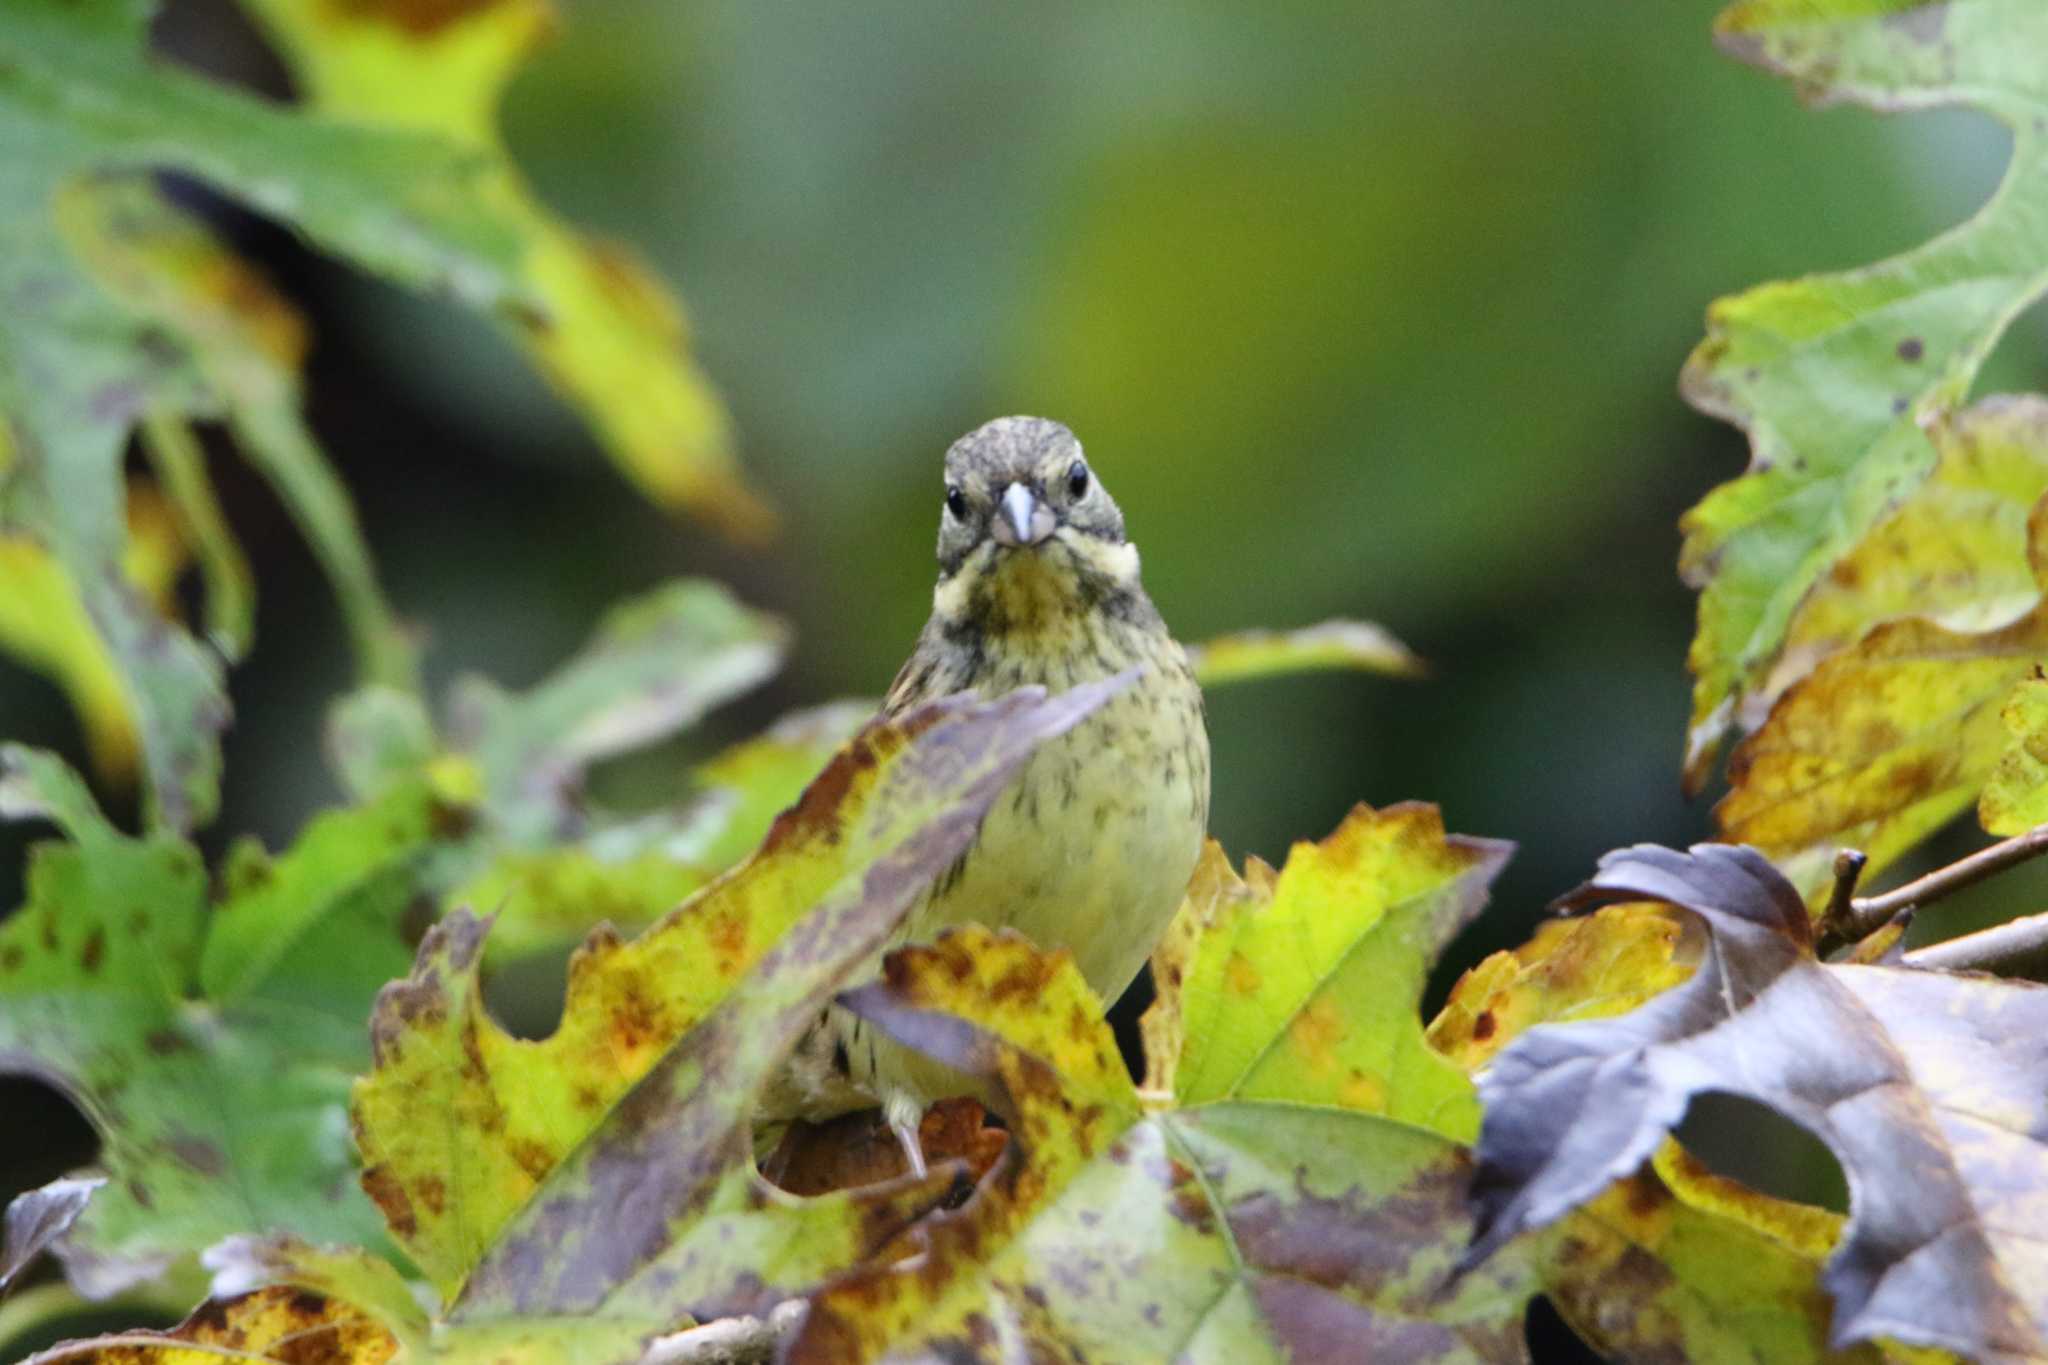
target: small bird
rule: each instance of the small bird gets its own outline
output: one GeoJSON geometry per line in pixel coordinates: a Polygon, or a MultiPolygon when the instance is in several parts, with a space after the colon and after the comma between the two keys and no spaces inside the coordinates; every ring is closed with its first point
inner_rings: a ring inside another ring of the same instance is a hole
{"type": "MultiPolygon", "coordinates": [[[[968,433],[948,449],[937,551],[939,574],[931,616],[881,706],[885,718],[961,691],[994,696],[1034,683],[1055,693],[1138,666],[1138,679],[1072,730],[1041,747],[985,817],[974,844],[910,913],[899,938],[926,942],[948,925],[969,922],[1019,931],[1043,950],[1066,949],[1103,1002],[1113,1002],[1139,971],[1182,899],[1206,832],[1210,792],[1210,754],[1202,694],[1186,656],[1141,586],[1138,551],[1126,535],[1123,516],[1066,426],[1041,418],[1005,416],[968,433]]],[[[782,1088],[763,1107],[764,1116],[820,1120],[878,1102],[915,1170],[924,1167],[915,1132],[928,1102],[967,1088],[956,1074],[884,1038],[869,1023],[835,1006],[799,1048],[782,1088]]]]}

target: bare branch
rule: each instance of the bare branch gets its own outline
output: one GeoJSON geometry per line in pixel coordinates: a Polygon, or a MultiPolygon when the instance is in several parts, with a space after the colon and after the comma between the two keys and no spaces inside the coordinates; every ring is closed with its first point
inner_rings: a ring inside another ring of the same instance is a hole
{"type": "MultiPolygon", "coordinates": [[[[1926,906],[2001,871],[2048,852],[2048,825],[2042,825],[1993,845],[1881,895],[1851,899],[1846,913],[1836,919],[1832,900],[1830,907],[1830,925],[1849,940],[1861,939],[1882,926],[1903,910],[1926,906]]],[[[1843,860],[1837,857],[1837,896],[1841,890],[1843,860]]]]}
{"type": "Polygon", "coordinates": [[[1903,960],[1908,966],[1954,971],[1965,970],[1986,971],[2033,980],[2048,980],[2048,913],[2035,914],[1905,953],[1903,960]]]}

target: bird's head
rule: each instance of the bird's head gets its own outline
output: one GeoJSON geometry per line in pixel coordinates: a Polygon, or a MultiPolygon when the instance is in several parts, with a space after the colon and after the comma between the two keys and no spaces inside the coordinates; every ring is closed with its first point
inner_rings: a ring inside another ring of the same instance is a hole
{"type": "Polygon", "coordinates": [[[955,441],[945,458],[945,490],[938,543],[941,609],[990,617],[998,624],[1027,625],[1078,607],[1085,609],[1138,591],[1138,553],[1126,538],[1122,514],[1091,468],[1076,437],[1061,423],[1034,417],[1005,417],[989,422],[955,441]]]}

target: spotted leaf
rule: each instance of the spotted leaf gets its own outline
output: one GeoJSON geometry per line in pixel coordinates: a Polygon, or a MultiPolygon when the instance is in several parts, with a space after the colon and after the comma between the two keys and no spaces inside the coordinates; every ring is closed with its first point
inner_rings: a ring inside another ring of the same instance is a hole
{"type": "Polygon", "coordinates": [[[453,915],[429,934],[412,975],[384,992],[372,1023],[377,1066],[355,1093],[356,1134],[367,1166],[364,1181],[401,1243],[460,1314],[484,1316],[581,1307],[626,1292],[670,1304],[717,1298],[736,1263],[704,1255],[692,1236],[712,1217],[729,1219],[735,1244],[784,1238],[797,1260],[851,1255],[865,1233],[844,1211],[821,1218],[809,1237],[787,1238],[802,1219],[773,1212],[786,1202],[752,1179],[745,1131],[756,1093],[838,980],[876,950],[924,884],[959,855],[987,806],[1039,742],[1068,728],[1125,682],[1122,678],[1045,698],[1031,689],[990,704],[951,698],[861,731],[814,780],[750,859],[630,943],[600,932],[573,958],[561,1025],[545,1040],[518,1041],[489,1019],[478,998],[476,968],[485,922],[453,915]],[[626,1228],[617,1182],[644,1181],[626,1228]]]}
{"type": "MultiPolygon", "coordinates": [[[[890,956],[884,982],[842,998],[898,1040],[999,1086],[1014,1139],[966,1207],[921,1223],[907,1238],[912,1260],[865,1268],[818,1293],[790,1358],[799,1361],[1055,1358],[1245,1361],[1299,1359],[1510,1360],[1522,1358],[1521,1319],[1531,1284],[1509,1258],[1459,1282],[1451,1274],[1471,1225],[1465,1197],[1470,1161],[1456,1142],[1411,1122],[1343,1105],[1359,1088],[1339,1069],[1298,1098],[1270,1093],[1261,1067],[1153,1069],[1143,1094],[1132,1085],[1092,994],[1066,954],[1041,955],[1016,936],[967,927],[890,956]]],[[[1267,994],[1200,985],[1235,946],[1266,966],[1285,943],[1306,980],[1335,979],[1361,952],[1351,934],[1309,935],[1294,920],[1308,905],[1356,924],[1381,921],[1413,951],[1388,952],[1372,991],[1397,1003],[1385,1011],[1367,1003],[1336,1023],[1340,1056],[1362,1058],[1376,1041],[1382,1075],[1413,1075],[1426,1091],[1429,1073],[1398,1061],[1424,1046],[1413,1010],[1432,946],[1466,909],[1505,855],[1503,845],[1445,839],[1432,811],[1399,807],[1377,815],[1361,809],[1325,844],[1298,848],[1281,874],[1254,864],[1240,880],[1212,847],[1162,961],[1161,1005],[1147,1024],[1148,1047],[1171,1044],[1198,1058],[1212,1036],[1285,1037],[1267,994]],[[1333,874],[1348,862],[1360,870],[1355,882],[1333,874]],[[1270,941],[1254,921],[1273,915],[1270,941]]],[[[1322,997],[1313,986],[1289,995],[1300,1012],[1322,997]]]]}
{"type": "Polygon", "coordinates": [[[281,1228],[318,1240],[384,1245],[375,1211],[356,1187],[345,1122],[347,1078],[368,1061],[361,1014],[377,983],[402,970],[408,953],[399,929],[410,897],[399,871],[440,837],[431,801],[414,786],[396,787],[380,802],[311,830],[303,843],[274,858],[245,854],[241,884],[210,909],[207,871],[192,846],[166,833],[133,838],[107,824],[75,776],[48,754],[0,749],[0,813],[55,822],[68,837],[32,847],[24,906],[0,926],[0,1069],[36,1075],[72,1097],[101,1136],[105,1183],[54,1246],[75,1286],[101,1296],[164,1271],[227,1234],[281,1228]],[[337,827],[361,841],[336,848],[337,827]]]}

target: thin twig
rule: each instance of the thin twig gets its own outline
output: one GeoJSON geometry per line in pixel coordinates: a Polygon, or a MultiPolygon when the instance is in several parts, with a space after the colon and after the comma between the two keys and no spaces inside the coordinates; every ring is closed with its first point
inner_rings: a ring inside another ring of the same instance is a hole
{"type": "Polygon", "coordinates": [[[1868,860],[1867,855],[1856,849],[1842,849],[1836,853],[1833,865],[1833,884],[1824,922],[1828,927],[1847,938],[1854,892],[1868,860]]]}
{"type": "Polygon", "coordinates": [[[1974,970],[2033,980],[2048,980],[2048,913],[2039,913],[1908,952],[1902,957],[1907,966],[1951,971],[1974,970]]]}
{"type": "Polygon", "coordinates": [[[1846,914],[1832,922],[1839,933],[1853,941],[1875,931],[1903,909],[1923,907],[2008,868],[2048,852],[2048,825],[2042,825],[1993,845],[1881,895],[1852,899],[1846,914]]]}

